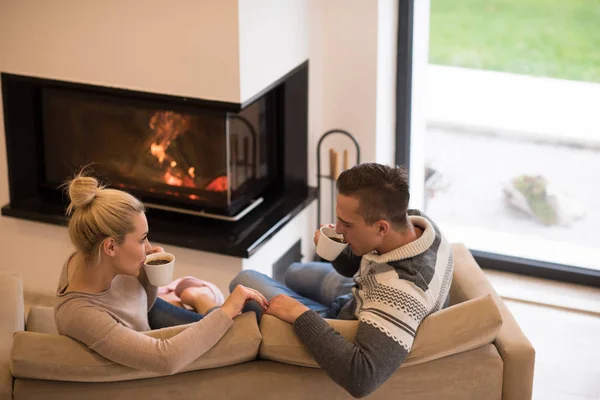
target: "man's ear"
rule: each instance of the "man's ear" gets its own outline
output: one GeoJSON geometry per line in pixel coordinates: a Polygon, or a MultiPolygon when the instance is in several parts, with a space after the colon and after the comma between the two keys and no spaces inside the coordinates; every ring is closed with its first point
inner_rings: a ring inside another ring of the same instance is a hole
{"type": "Polygon", "coordinates": [[[384,236],[390,232],[391,228],[391,226],[389,222],[385,220],[380,220],[376,222],[377,232],[378,236],[384,236]]]}
{"type": "Polygon", "coordinates": [[[111,257],[115,255],[115,246],[116,242],[114,238],[110,237],[106,239],[105,239],[102,244],[102,249],[104,253],[111,257]]]}

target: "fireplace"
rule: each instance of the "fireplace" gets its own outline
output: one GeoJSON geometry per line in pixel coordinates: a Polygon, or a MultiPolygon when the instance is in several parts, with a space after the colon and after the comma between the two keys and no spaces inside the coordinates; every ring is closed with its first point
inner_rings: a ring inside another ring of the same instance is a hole
{"type": "Polygon", "coordinates": [[[307,187],[307,137],[308,61],[243,104],[194,99],[7,74],[1,75],[11,203],[2,209],[3,215],[61,224],[65,224],[64,212],[67,202],[60,185],[86,164],[107,186],[125,189],[140,198],[149,208],[148,216],[151,227],[161,228],[154,240],[200,249],[215,250],[210,241],[221,239],[219,246],[224,253],[248,256],[257,245],[256,241],[278,224],[278,218],[287,218],[314,197],[314,190],[307,187]]]}
{"type": "Polygon", "coordinates": [[[41,96],[44,187],[54,190],[70,174],[84,165],[91,164],[94,170],[111,185],[128,190],[151,204],[172,206],[190,210],[208,210],[212,213],[229,215],[234,214],[247,205],[267,187],[276,181],[276,134],[277,119],[272,116],[273,109],[268,106],[271,92],[236,113],[190,107],[173,102],[164,103],[145,100],[134,96],[108,96],[94,91],[41,87],[41,96]]]}

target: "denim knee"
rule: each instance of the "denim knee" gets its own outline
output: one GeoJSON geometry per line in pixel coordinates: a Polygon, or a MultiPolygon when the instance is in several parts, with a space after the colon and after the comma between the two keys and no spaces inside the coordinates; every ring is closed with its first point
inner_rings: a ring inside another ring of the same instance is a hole
{"type": "Polygon", "coordinates": [[[296,262],[294,263],[293,263],[286,269],[284,279],[284,284],[289,287],[290,287],[290,283],[295,281],[297,277],[301,276],[303,272],[306,268],[306,264],[300,262],[296,262]]]}
{"type": "Polygon", "coordinates": [[[249,283],[256,279],[256,277],[264,275],[259,272],[254,270],[244,270],[237,274],[232,280],[229,285],[229,289],[230,293],[234,290],[237,285],[249,286],[249,287],[253,286],[249,283]]]}

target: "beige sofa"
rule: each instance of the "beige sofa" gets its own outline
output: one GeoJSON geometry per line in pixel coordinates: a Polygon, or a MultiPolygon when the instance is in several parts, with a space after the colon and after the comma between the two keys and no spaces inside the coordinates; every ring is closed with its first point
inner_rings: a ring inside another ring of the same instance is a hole
{"type": "MultiPolygon", "coordinates": [[[[290,325],[270,316],[263,317],[259,327],[251,312],[237,317],[233,326],[215,347],[181,371],[173,375],[163,376],[118,365],[103,358],[76,341],[56,334],[51,307],[32,307],[25,326],[22,288],[20,278],[13,275],[0,275],[0,289],[4,300],[0,312],[0,399],[119,399],[124,398],[173,399],[348,399],[350,395],[330,380],[294,335],[290,325]]],[[[423,321],[408,359],[396,373],[368,398],[377,399],[399,398],[416,399],[531,399],[535,352],[531,345],[464,245],[454,244],[455,270],[451,292],[451,307],[431,315],[423,321]]],[[[341,334],[351,340],[356,330],[357,322],[331,320],[330,324],[341,334]]],[[[166,338],[176,334],[182,327],[173,327],[146,333],[155,337],[166,338]]]]}

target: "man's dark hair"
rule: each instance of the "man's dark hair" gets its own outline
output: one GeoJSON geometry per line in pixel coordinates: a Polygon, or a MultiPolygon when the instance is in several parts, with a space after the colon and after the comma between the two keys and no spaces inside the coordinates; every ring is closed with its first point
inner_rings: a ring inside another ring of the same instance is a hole
{"type": "Polygon", "coordinates": [[[406,228],[408,203],[410,198],[407,171],[405,167],[392,167],[375,163],[363,163],[341,173],[337,182],[338,192],[343,195],[358,198],[359,202],[358,212],[367,224],[372,224],[379,220],[386,220],[390,222],[394,230],[400,231],[406,228]]]}

